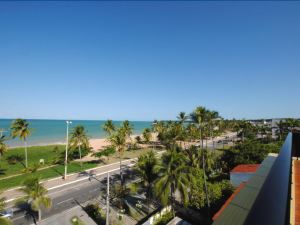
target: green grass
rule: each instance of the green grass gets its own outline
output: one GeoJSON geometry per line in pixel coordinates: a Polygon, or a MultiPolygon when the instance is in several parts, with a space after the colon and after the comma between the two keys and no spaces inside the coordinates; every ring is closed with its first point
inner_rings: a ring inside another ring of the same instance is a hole
{"type": "MultiPolygon", "coordinates": [[[[9,164],[6,159],[12,155],[24,155],[24,148],[15,148],[11,149],[1,158],[0,163],[0,190],[3,190],[11,188],[22,185],[25,179],[32,176],[37,176],[43,179],[48,179],[63,176],[64,172],[64,165],[58,165],[53,163],[60,153],[65,151],[65,145],[51,145],[47,146],[40,146],[28,147],[28,166],[32,167],[36,164],[38,164],[40,159],[44,159],[46,164],[37,171],[33,173],[30,172],[24,173],[25,165],[24,167],[24,162],[18,162],[15,164],[9,164]],[[58,150],[54,152],[54,148],[57,146],[58,150]],[[53,166],[49,168],[44,168],[49,166],[53,166]],[[13,175],[18,175],[10,178],[13,175]]],[[[82,169],[79,162],[72,162],[68,164],[68,173],[73,173],[78,172],[89,169],[109,163],[119,162],[118,153],[114,153],[109,159],[109,161],[105,160],[101,162],[101,161],[84,162],[82,165],[82,169]]],[[[142,154],[150,151],[152,149],[141,149],[137,150],[124,151],[123,160],[137,157],[142,154]]]]}
{"type": "MultiPolygon", "coordinates": [[[[66,149],[64,145],[50,145],[48,146],[38,146],[28,147],[28,167],[31,167],[35,165],[35,164],[39,164],[40,159],[44,159],[45,165],[41,167],[46,167],[52,165],[53,165],[53,161],[59,156],[60,152],[62,152],[66,149]],[[58,148],[58,152],[55,152],[54,149],[56,147],[58,148]]],[[[8,163],[6,159],[10,156],[15,155],[19,155],[25,157],[24,148],[13,148],[8,150],[0,160],[0,179],[4,177],[16,174],[20,174],[25,169],[24,162],[20,163],[20,161],[13,165],[8,163]]]]}
{"type": "MultiPolygon", "coordinates": [[[[37,176],[42,179],[48,179],[63,176],[64,172],[64,165],[56,165],[53,167],[31,173],[25,173],[19,176],[9,178],[0,181],[0,190],[3,190],[11,188],[18,186],[21,186],[26,179],[32,176],[37,176]]],[[[80,163],[76,162],[72,162],[68,164],[68,175],[69,173],[80,172],[81,170],[80,163]]],[[[83,163],[83,165],[82,169],[84,170],[96,167],[99,163],[91,162],[85,162],[87,163],[83,163]]]]}

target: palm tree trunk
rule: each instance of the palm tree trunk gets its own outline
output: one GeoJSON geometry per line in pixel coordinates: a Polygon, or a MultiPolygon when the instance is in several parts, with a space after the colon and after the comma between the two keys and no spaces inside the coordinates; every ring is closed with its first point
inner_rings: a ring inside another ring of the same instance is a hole
{"type": "Polygon", "coordinates": [[[205,163],[204,152],[202,152],[202,162],[203,170],[204,178],[204,182],[206,197],[208,209],[210,206],[210,204],[208,194],[208,190],[206,180],[205,167],[205,163]]]}
{"type": "Polygon", "coordinates": [[[82,170],[82,166],[81,153],[81,145],[79,145],[79,150],[80,162],[81,168],[82,170]]]}
{"type": "Polygon", "coordinates": [[[25,148],[25,166],[27,169],[28,165],[27,154],[27,142],[25,138],[24,142],[25,148]]]}
{"type": "Polygon", "coordinates": [[[147,204],[148,216],[150,212],[150,184],[147,188],[147,204]]]}
{"type": "Polygon", "coordinates": [[[121,185],[123,185],[123,179],[122,166],[122,160],[121,153],[119,153],[119,157],[120,167],[120,173],[121,185]]]}
{"type": "Polygon", "coordinates": [[[171,184],[171,204],[172,210],[173,218],[175,217],[174,204],[175,206],[174,201],[174,193],[175,189],[173,184],[171,184]]]}

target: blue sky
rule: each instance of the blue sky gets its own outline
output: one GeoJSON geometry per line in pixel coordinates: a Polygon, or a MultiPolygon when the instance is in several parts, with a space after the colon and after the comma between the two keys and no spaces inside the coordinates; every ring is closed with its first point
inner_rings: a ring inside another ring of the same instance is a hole
{"type": "Polygon", "coordinates": [[[300,117],[300,12],[300,2],[172,2],[167,2],[44,2],[0,2],[0,118],[8,118],[23,117],[27,118],[116,119],[143,120],[162,119],[174,119],[180,110],[189,112],[199,104],[218,111],[224,118],[233,118],[300,117]]]}

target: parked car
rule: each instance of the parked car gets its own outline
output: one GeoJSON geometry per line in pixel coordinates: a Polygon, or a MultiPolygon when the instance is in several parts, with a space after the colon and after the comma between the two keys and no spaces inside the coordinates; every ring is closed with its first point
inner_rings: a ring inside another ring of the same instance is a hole
{"type": "Polygon", "coordinates": [[[13,210],[11,209],[7,209],[0,212],[0,217],[7,218],[12,218],[13,216],[13,210]]]}

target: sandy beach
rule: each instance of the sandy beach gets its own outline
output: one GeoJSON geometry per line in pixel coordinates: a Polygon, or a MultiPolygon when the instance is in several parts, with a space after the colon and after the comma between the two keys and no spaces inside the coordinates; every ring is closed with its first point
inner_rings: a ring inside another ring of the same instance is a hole
{"type": "MultiPolygon", "coordinates": [[[[101,138],[97,139],[91,139],[89,140],[90,146],[94,152],[95,151],[96,151],[105,147],[106,146],[110,145],[109,141],[105,138],[101,138]]],[[[131,135],[131,140],[135,140],[135,138],[136,136],[140,136],[141,135],[131,135]]]]}

